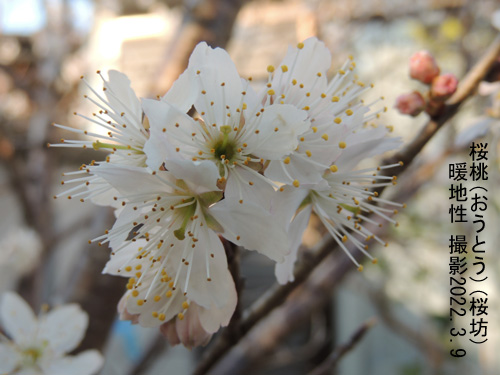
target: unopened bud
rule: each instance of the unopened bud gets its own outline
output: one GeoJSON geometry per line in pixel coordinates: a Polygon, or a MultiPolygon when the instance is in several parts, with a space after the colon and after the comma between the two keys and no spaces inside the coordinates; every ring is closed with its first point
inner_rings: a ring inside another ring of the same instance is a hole
{"type": "Polygon", "coordinates": [[[400,113],[412,116],[416,116],[421,113],[424,109],[426,104],[424,99],[422,95],[418,91],[414,91],[414,92],[406,94],[400,95],[396,100],[395,106],[399,111],[400,113]]]}
{"type": "Polygon", "coordinates": [[[438,76],[440,72],[440,69],[437,64],[433,56],[427,51],[419,51],[412,55],[410,59],[410,74],[411,78],[415,79],[427,84],[430,84],[434,78],[438,76]]]}
{"type": "Polygon", "coordinates": [[[435,78],[432,83],[431,90],[431,96],[433,99],[444,100],[448,99],[455,92],[457,88],[458,83],[458,79],[453,74],[449,73],[448,74],[444,74],[435,78]]]}

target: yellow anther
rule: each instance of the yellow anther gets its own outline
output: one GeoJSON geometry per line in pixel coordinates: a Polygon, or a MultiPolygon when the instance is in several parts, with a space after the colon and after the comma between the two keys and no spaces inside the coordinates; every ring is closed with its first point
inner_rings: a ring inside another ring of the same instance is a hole
{"type": "Polygon", "coordinates": [[[162,314],[159,314],[158,318],[160,321],[164,321],[166,317],[165,314],[161,313],[162,314]]]}
{"type": "Polygon", "coordinates": [[[335,165],[331,165],[329,169],[330,169],[330,171],[334,173],[338,171],[338,167],[335,165]]]}
{"type": "Polygon", "coordinates": [[[144,303],[145,302],[141,299],[137,301],[137,305],[139,306],[142,306],[144,303]]]}
{"type": "Polygon", "coordinates": [[[353,113],[354,112],[350,109],[348,109],[344,112],[349,116],[351,116],[353,113]]]}
{"type": "Polygon", "coordinates": [[[346,72],[344,70],[340,69],[338,72],[339,74],[344,75],[346,72]]]}
{"type": "Polygon", "coordinates": [[[313,133],[316,133],[318,129],[316,129],[318,128],[314,126],[311,128],[313,131],[313,133]]]}
{"type": "Polygon", "coordinates": [[[321,77],[322,75],[321,71],[320,73],[319,71],[317,74],[318,77],[321,77]]]}
{"type": "Polygon", "coordinates": [[[308,106],[305,106],[301,109],[308,111],[306,110],[310,110],[310,107],[308,106]]]}
{"type": "Polygon", "coordinates": [[[329,138],[327,134],[326,133],[322,135],[322,136],[320,137],[326,141],[328,141],[329,138]]]}
{"type": "Polygon", "coordinates": [[[342,239],[342,242],[346,242],[348,239],[346,235],[344,235],[342,239]]]}
{"type": "Polygon", "coordinates": [[[158,312],[154,311],[153,310],[152,315],[155,319],[156,318],[158,317],[158,312]]]}
{"type": "Polygon", "coordinates": [[[126,268],[125,266],[125,271],[129,272],[133,269],[132,268],[131,266],[127,266],[126,268]]]}
{"type": "Polygon", "coordinates": [[[300,42],[302,43],[298,43],[297,46],[298,49],[302,49],[304,47],[304,43],[300,42]]]}
{"type": "Polygon", "coordinates": [[[332,96],[332,102],[339,102],[339,100],[340,100],[338,96],[334,96],[333,98],[332,96]]]}
{"type": "Polygon", "coordinates": [[[275,69],[275,68],[273,65],[269,65],[267,68],[267,70],[269,73],[273,73],[275,69]]]}
{"type": "Polygon", "coordinates": [[[242,110],[243,110],[247,109],[247,105],[248,104],[244,103],[242,105],[242,110]]]}
{"type": "Polygon", "coordinates": [[[321,95],[321,98],[325,98],[326,96],[325,92],[324,94],[323,92],[321,95]]]}
{"type": "Polygon", "coordinates": [[[292,80],[292,85],[296,85],[297,84],[297,80],[295,79],[292,80]]]}
{"type": "Polygon", "coordinates": [[[363,267],[361,264],[358,268],[358,271],[362,272],[363,271],[363,267]]]}
{"type": "Polygon", "coordinates": [[[157,302],[162,298],[158,295],[157,295],[154,297],[154,301],[157,302]]]}
{"type": "Polygon", "coordinates": [[[291,159],[289,158],[291,157],[287,157],[282,161],[286,164],[289,164],[291,159]]]}
{"type": "Polygon", "coordinates": [[[282,65],[281,68],[282,72],[284,73],[288,71],[288,66],[286,65],[282,65]]]}
{"type": "Polygon", "coordinates": [[[172,291],[169,290],[165,295],[168,299],[169,298],[172,296],[172,291]]]}
{"type": "Polygon", "coordinates": [[[183,320],[184,318],[184,314],[183,313],[179,313],[177,316],[179,320],[183,320]]]}
{"type": "Polygon", "coordinates": [[[340,147],[338,148],[344,149],[346,147],[346,143],[342,141],[340,142],[339,142],[338,146],[340,147]]]}
{"type": "Polygon", "coordinates": [[[297,188],[301,185],[300,184],[299,181],[295,179],[293,182],[293,186],[297,188]]]}
{"type": "Polygon", "coordinates": [[[267,94],[268,92],[268,95],[272,96],[270,95],[275,95],[275,91],[273,89],[269,89],[271,90],[268,90],[267,94]]]}
{"type": "Polygon", "coordinates": [[[308,157],[311,157],[312,155],[311,151],[310,150],[306,150],[305,152],[308,157]]]}
{"type": "Polygon", "coordinates": [[[186,301],[185,300],[182,304],[183,309],[187,309],[189,306],[188,302],[186,301]]]}
{"type": "Polygon", "coordinates": [[[140,264],[135,267],[136,270],[140,270],[142,267],[142,265],[140,264]]]}
{"type": "Polygon", "coordinates": [[[137,290],[133,290],[132,292],[132,296],[135,297],[136,297],[140,294],[139,293],[137,290]]]}
{"type": "Polygon", "coordinates": [[[336,124],[340,124],[342,121],[343,120],[339,117],[336,117],[334,120],[334,121],[336,124]]]}

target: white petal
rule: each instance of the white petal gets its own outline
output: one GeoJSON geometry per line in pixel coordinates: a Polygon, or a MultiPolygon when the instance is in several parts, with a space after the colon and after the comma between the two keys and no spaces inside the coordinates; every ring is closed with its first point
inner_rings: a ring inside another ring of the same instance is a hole
{"type": "Polygon", "coordinates": [[[102,272],[104,274],[108,274],[125,277],[134,277],[137,271],[136,266],[143,263],[141,259],[137,259],[138,252],[139,247],[144,247],[148,242],[144,239],[139,239],[135,241],[128,243],[110,256],[110,260],[106,264],[102,272]],[[129,266],[130,270],[127,270],[127,266],[129,266]]]}
{"type": "Polygon", "coordinates": [[[499,9],[492,13],[492,15],[491,22],[493,26],[494,27],[498,30],[500,31],[500,9],[499,9]]]}
{"type": "MultiPolygon", "coordinates": [[[[13,375],[49,375],[38,370],[33,368],[24,368],[20,370],[15,372],[13,375]]],[[[53,374],[49,374],[51,375],[53,374]]]]}
{"type": "Polygon", "coordinates": [[[291,253],[287,255],[286,254],[284,262],[275,264],[275,273],[277,280],[281,285],[294,281],[294,267],[297,257],[298,250],[302,242],[302,237],[309,221],[312,209],[312,206],[309,206],[300,211],[293,220],[289,229],[291,253]]]}
{"type": "Polygon", "coordinates": [[[296,188],[292,186],[283,186],[281,191],[277,192],[273,199],[273,215],[281,222],[285,223],[285,227],[288,233],[289,231],[289,226],[296,212],[299,208],[301,204],[308,195],[310,190],[306,189],[296,188]]]}
{"type": "MultiPolygon", "coordinates": [[[[500,90],[500,81],[492,82],[481,81],[478,87],[478,94],[482,96],[486,96],[495,94],[496,92],[500,90]]],[[[500,12],[498,12],[499,16],[500,19],[500,12]]]]}
{"type": "Polygon", "coordinates": [[[16,368],[18,364],[21,360],[21,356],[18,351],[17,351],[10,345],[6,343],[0,343],[0,374],[7,374],[16,368]]]}
{"type": "Polygon", "coordinates": [[[76,304],[70,304],[57,307],[41,318],[38,337],[43,340],[47,340],[49,347],[59,354],[70,352],[76,348],[83,338],[88,324],[88,315],[76,304]]]}
{"type": "Polygon", "coordinates": [[[193,140],[193,133],[199,133],[199,128],[191,117],[178,108],[162,101],[147,99],[142,99],[142,106],[150,124],[150,136],[144,147],[144,151],[147,156],[147,162],[148,166],[155,170],[159,168],[166,158],[182,158],[183,152],[193,152],[197,150],[192,146],[193,140]],[[182,152],[175,152],[177,146],[182,152]]]}
{"type": "Polygon", "coordinates": [[[309,129],[309,123],[306,119],[308,113],[298,109],[294,106],[286,104],[278,104],[265,107],[265,110],[260,117],[253,117],[250,121],[255,121],[259,122],[257,127],[259,133],[246,134],[245,140],[248,144],[247,152],[268,160],[278,160],[296,149],[298,145],[298,136],[309,129]]]}
{"type": "Polygon", "coordinates": [[[188,185],[193,193],[198,194],[214,191],[221,191],[217,186],[217,181],[219,177],[219,172],[217,167],[212,161],[203,161],[195,162],[188,160],[166,160],[165,165],[166,169],[172,173],[176,178],[184,180],[188,185]]]}
{"type": "Polygon", "coordinates": [[[347,146],[339,157],[335,162],[340,171],[346,171],[351,170],[363,159],[377,155],[390,150],[395,149],[401,146],[402,142],[400,138],[385,138],[386,130],[379,126],[378,128],[362,131],[355,133],[346,139],[347,146]]]}
{"type": "Polygon", "coordinates": [[[280,67],[276,69],[273,79],[273,83],[286,82],[289,86],[292,79],[296,79],[299,84],[304,84],[303,92],[310,92],[312,84],[319,92],[323,92],[326,86],[327,75],[326,74],[331,65],[331,56],[330,52],[326,46],[316,38],[312,37],[304,41],[304,47],[301,49],[290,47],[285,58],[280,65],[286,65],[290,71],[283,73],[280,67]],[[317,73],[321,73],[321,77],[318,77],[317,73]]]}
{"type": "Polygon", "coordinates": [[[170,173],[163,171],[157,171],[155,175],[149,172],[144,168],[119,165],[111,165],[107,164],[95,171],[96,175],[100,176],[107,181],[123,195],[126,196],[140,194],[149,195],[153,196],[161,192],[165,192],[169,193],[173,191],[172,187],[167,183],[174,181],[170,173]]]}
{"type": "Polygon", "coordinates": [[[289,164],[285,164],[282,160],[271,160],[264,173],[264,175],[274,181],[278,181],[290,185],[296,179],[301,185],[305,184],[312,185],[316,184],[320,182],[325,169],[324,168],[320,168],[305,157],[301,156],[296,153],[293,153],[288,156],[290,160],[289,164]]]}
{"type": "Polygon", "coordinates": [[[161,100],[169,103],[174,105],[181,111],[187,113],[192,106],[195,102],[195,99],[198,93],[194,88],[196,84],[195,78],[191,70],[188,69],[180,75],[178,79],[174,82],[169,90],[161,99],[161,100]]]}
{"type": "Polygon", "coordinates": [[[255,250],[267,256],[271,259],[280,262],[284,260],[284,256],[289,253],[287,236],[285,231],[286,223],[277,221],[275,217],[265,210],[258,206],[251,204],[241,204],[227,200],[223,200],[210,208],[209,212],[221,225],[224,229],[223,236],[227,239],[236,244],[243,246],[249,250],[255,250]]]}
{"type": "Polygon", "coordinates": [[[142,111],[140,102],[135,93],[131,87],[131,83],[127,76],[124,74],[115,70],[110,70],[108,73],[109,80],[104,83],[106,89],[104,92],[112,108],[119,114],[124,113],[126,114],[126,120],[130,120],[131,123],[138,128],[142,126],[142,111]]]}
{"type": "Polygon", "coordinates": [[[218,308],[215,306],[213,306],[209,309],[199,308],[199,316],[200,322],[204,329],[209,333],[214,333],[218,331],[221,326],[227,326],[229,323],[236,307],[238,298],[234,282],[231,276],[227,277],[228,292],[228,296],[226,304],[223,308],[218,308]]]}
{"type": "Polygon", "coordinates": [[[6,292],[2,297],[0,309],[0,315],[1,325],[4,331],[12,338],[14,342],[20,346],[25,346],[32,343],[36,335],[38,324],[37,320],[30,306],[18,295],[12,292],[6,292]]]}
{"type": "Polygon", "coordinates": [[[198,88],[199,92],[195,103],[195,107],[199,113],[204,112],[206,113],[205,117],[209,123],[214,123],[220,126],[226,125],[227,119],[227,113],[236,114],[236,109],[241,105],[243,86],[239,75],[233,62],[225,50],[218,48],[213,49],[203,42],[197,45],[190,58],[188,67],[194,76],[194,78],[198,83],[198,88]],[[202,89],[207,94],[201,94],[202,89]]]}
{"type": "MultiPolygon", "coordinates": [[[[189,264],[190,272],[189,280],[187,279],[188,271],[188,266],[183,263],[180,267],[178,278],[178,288],[184,290],[187,281],[187,297],[201,306],[208,308],[213,305],[220,307],[226,306],[228,295],[228,290],[229,286],[227,280],[231,277],[228,268],[226,256],[221,240],[216,233],[209,229],[204,224],[196,235],[198,240],[193,250],[193,257],[189,264]],[[207,261],[209,270],[207,275],[207,261]]],[[[170,263],[176,270],[181,261],[182,253],[177,251],[171,254],[170,263]]]]}
{"type": "Polygon", "coordinates": [[[458,133],[455,139],[455,147],[461,148],[471,144],[471,142],[478,138],[482,137],[486,135],[491,126],[495,122],[492,118],[486,117],[476,119],[476,122],[470,125],[458,133]]]}
{"type": "Polygon", "coordinates": [[[137,211],[133,209],[132,205],[126,205],[118,214],[117,218],[112,228],[109,232],[109,239],[110,237],[109,246],[113,249],[117,249],[121,247],[128,237],[133,228],[131,224],[137,217],[137,211]],[[116,229],[125,225],[131,226],[129,231],[122,231],[116,229]]]}
{"type": "Polygon", "coordinates": [[[100,353],[96,350],[87,350],[75,356],[67,356],[53,360],[43,368],[46,375],[92,375],[97,373],[104,363],[104,359],[100,353]]]}
{"type": "Polygon", "coordinates": [[[275,191],[271,184],[267,182],[261,177],[257,176],[249,170],[242,167],[236,167],[231,170],[224,192],[225,199],[236,201],[250,202],[261,206],[266,210],[270,211],[272,207],[271,204],[275,191]]]}

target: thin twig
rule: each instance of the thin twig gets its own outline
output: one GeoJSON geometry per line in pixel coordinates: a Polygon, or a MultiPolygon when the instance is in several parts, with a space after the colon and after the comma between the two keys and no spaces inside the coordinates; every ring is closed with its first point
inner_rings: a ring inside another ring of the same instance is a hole
{"type": "Polygon", "coordinates": [[[372,318],[361,325],[355,332],[351,337],[348,342],[336,348],[321,364],[307,375],[329,375],[331,371],[337,364],[343,356],[353,349],[361,340],[365,335],[376,323],[376,319],[372,318]]]}
{"type": "MultiPolygon", "coordinates": [[[[203,375],[236,343],[254,327],[256,323],[285,301],[289,294],[308,277],[318,264],[333,250],[335,242],[332,238],[323,239],[314,255],[310,259],[299,262],[300,265],[295,274],[295,281],[282,286],[275,286],[255,303],[244,316],[240,328],[240,336],[228,340],[221,335],[220,339],[205,352],[203,357],[193,375],[203,375]]],[[[401,151],[389,158],[384,160],[384,164],[392,164],[402,160],[405,165],[395,171],[395,175],[401,174],[444,123],[454,116],[463,102],[475,92],[479,83],[488,73],[500,53],[500,35],[492,43],[489,49],[478,62],[464,78],[456,93],[450,98],[440,115],[430,119],[421,132],[414,140],[401,151]]],[[[351,264],[345,264],[345,268],[337,268],[339,279],[352,268],[351,264]]],[[[354,250],[353,255],[360,255],[354,250]]]]}

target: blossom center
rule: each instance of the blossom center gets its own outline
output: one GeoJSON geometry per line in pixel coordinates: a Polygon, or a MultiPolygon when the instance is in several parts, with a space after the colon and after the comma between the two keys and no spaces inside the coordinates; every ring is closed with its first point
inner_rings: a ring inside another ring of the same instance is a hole
{"type": "Polygon", "coordinates": [[[26,349],[22,351],[23,362],[27,364],[32,366],[35,365],[42,355],[42,349],[40,348],[32,347],[26,349]]]}
{"type": "Polygon", "coordinates": [[[214,157],[218,160],[227,160],[231,161],[237,152],[237,148],[235,144],[229,138],[229,133],[231,132],[231,128],[228,124],[220,127],[221,137],[218,138],[213,146],[214,153],[214,157]]]}

